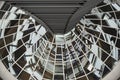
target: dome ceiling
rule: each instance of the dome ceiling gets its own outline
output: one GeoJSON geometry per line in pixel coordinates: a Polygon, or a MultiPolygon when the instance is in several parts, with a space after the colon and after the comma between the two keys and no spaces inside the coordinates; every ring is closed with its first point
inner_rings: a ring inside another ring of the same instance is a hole
{"type": "MultiPolygon", "coordinates": [[[[33,15],[17,7],[11,5],[5,4],[3,6],[0,11],[0,59],[6,68],[16,79],[21,80],[101,80],[105,78],[116,66],[119,61],[120,57],[120,15],[119,17],[120,12],[120,8],[119,4],[115,3],[112,3],[112,2],[108,0],[104,0],[104,1],[94,7],[90,12],[85,14],[81,19],[79,19],[77,23],[73,29],[65,34],[53,34],[53,32],[49,30],[43,22],[33,15]]],[[[1,76],[2,79],[6,76],[1,76]]],[[[45,5],[40,5],[43,6],[45,5]]]]}

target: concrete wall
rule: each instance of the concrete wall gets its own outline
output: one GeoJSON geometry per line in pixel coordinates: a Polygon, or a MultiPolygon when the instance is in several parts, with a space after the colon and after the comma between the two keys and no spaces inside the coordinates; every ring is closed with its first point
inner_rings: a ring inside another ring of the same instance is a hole
{"type": "Polygon", "coordinates": [[[0,63],[0,77],[4,80],[17,80],[6,68],[3,64],[1,60],[0,63]]]}
{"type": "Polygon", "coordinates": [[[116,65],[114,69],[107,75],[102,79],[104,80],[117,80],[120,76],[120,60],[116,65]]]}

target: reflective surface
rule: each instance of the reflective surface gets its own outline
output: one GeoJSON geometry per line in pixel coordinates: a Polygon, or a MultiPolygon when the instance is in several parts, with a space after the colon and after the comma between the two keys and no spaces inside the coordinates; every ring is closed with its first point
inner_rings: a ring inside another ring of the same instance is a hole
{"type": "Polygon", "coordinates": [[[0,58],[4,64],[7,69],[19,80],[72,80],[100,80],[108,74],[115,66],[115,65],[120,58],[120,24],[119,20],[120,16],[119,17],[120,11],[120,6],[116,3],[112,3],[106,0],[100,4],[99,5],[92,9],[90,13],[85,15],[78,23],[74,29],[68,33],[63,35],[58,35],[52,34],[40,24],[37,23],[37,21],[22,10],[12,6],[8,5],[4,5],[4,6],[0,11],[0,58]]]}

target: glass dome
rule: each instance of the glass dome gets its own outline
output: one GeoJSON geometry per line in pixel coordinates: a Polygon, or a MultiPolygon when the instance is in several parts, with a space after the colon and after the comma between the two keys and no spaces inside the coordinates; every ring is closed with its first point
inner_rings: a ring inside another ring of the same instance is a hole
{"type": "Polygon", "coordinates": [[[107,0],[104,0],[104,1],[91,10],[90,13],[86,14],[78,22],[75,26],[75,28],[70,31],[66,34],[62,35],[56,34],[51,33],[46,27],[41,24],[31,15],[23,10],[13,6],[9,5],[6,4],[0,11],[0,58],[2,62],[7,69],[13,76],[19,80],[101,80],[114,69],[120,58],[120,5],[107,0]]]}

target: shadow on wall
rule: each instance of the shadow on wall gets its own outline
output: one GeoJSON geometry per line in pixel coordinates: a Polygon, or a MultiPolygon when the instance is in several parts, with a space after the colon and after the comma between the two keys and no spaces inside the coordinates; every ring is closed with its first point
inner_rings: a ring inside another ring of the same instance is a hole
{"type": "Polygon", "coordinates": [[[0,76],[0,80],[4,80],[1,78],[0,76]]]}

